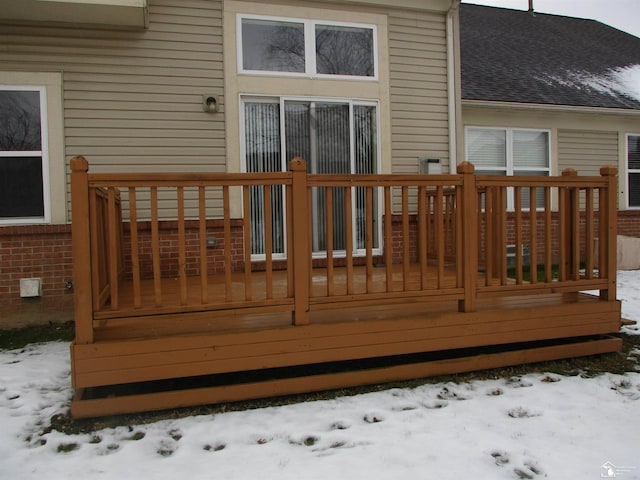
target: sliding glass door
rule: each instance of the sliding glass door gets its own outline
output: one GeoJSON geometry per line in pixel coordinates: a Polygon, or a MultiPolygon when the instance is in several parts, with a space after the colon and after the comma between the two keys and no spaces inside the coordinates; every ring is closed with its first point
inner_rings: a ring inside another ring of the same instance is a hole
{"type": "MultiPolygon", "coordinates": [[[[286,169],[289,161],[298,156],[306,160],[309,173],[343,174],[356,173],[361,174],[378,173],[378,150],[377,107],[375,102],[368,102],[277,98],[244,99],[244,139],[246,172],[282,171],[286,169]]],[[[333,250],[338,255],[346,249],[346,231],[350,228],[354,237],[354,254],[365,247],[366,215],[371,215],[374,223],[373,245],[375,249],[380,249],[379,238],[380,215],[376,191],[371,211],[367,213],[364,188],[354,188],[352,196],[353,225],[345,225],[345,189],[335,188],[333,192],[333,250]]],[[[317,256],[325,255],[327,247],[327,210],[326,191],[314,188],[312,192],[312,206],[311,210],[313,253],[317,256]]],[[[253,187],[250,208],[251,214],[252,252],[256,255],[264,255],[264,211],[262,187],[253,187]]],[[[274,255],[284,255],[284,230],[283,193],[280,188],[272,197],[274,255]]]]}

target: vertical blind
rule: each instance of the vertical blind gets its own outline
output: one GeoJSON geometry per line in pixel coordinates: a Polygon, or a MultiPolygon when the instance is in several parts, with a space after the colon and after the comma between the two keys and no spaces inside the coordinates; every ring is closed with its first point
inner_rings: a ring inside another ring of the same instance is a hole
{"type": "Polygon", "coordinates": [[[628,170],[628,205],[631,207],[640,207],[640,135],[628,135],[627,140],[628,170]]]}
{"type": "MultiPolygon", "coordinates": [[[[372,105],[354,105],[344,102],[285,101],[281,103],[275,98],[273,102],[245,102],[245,139],[247,172],[280,171],[292,159],[299,156],[305,159],[310,173],[346,174],[351,173],[377,173],[377,140],[376,107],[372,105]],[[284,115],[284,132],[280,131],[280,116],[284,115]],[[286,151],[280,151],[283,143],[286,151]]],[[[343,188],[333,188],[333,249],[339,251],[346,249],[346,228],[354,229],[356,248],[365,248],[365,193],[363,188],[356,188],[354,197],[355,225],[345,225],[345,194],[343,188]]],[[[325,190],[314,188],[312,192],[312,236],[314,253],[325,252],[327,247],[326,228],[327,210],[325,190]]],[[[252,254],[264,254],[264,208],[262,196],[262,187],[252,187],[251,208],[252,254]]],[[[274,253],[284,253],[284,216],[282,190],[272,195],[274,253]]],[[[378,223],[377,193],[374,193],[373,221],[378,223]]],[[[379,247],[378,229],[374,228],[374,249],[379,247]]]]}
{"type": "MultiPolygon", "coordinates": [[[[268,103],[245,103],[245,128],[246,168],[248,172],[271,172],[282,171],[282,162],[280,136],[280,113],[278,104],[268,103]]],[[[250,214],[251,250],[253,254],[265,254],[264,186],[250,186],[250,214]]],[[[273,186],[271,194],[272,230],[273,254],[285,254],[285,246],[283,189],[279,186],[273,186]]]]}

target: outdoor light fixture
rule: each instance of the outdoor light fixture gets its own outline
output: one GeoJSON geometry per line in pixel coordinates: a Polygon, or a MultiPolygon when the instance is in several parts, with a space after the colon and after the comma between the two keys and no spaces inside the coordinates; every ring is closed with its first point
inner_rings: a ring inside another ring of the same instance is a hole
{"type": "Polygon", "coordinates": [[[204,94],[202,97],[202,107],[204,112],[212,113],[218,111],[218,101],[217,96],[210,94],[204,94]]]}

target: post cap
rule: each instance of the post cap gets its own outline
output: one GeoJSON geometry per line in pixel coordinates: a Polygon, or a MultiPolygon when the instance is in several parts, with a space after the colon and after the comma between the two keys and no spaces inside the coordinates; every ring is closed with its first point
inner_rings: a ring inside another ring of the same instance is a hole
{"type": "Polygon", "coordinates": [[[290,161],[289,166],[289,170],[291,171],[298,172],[303,171],[301,172],[306,172],[307,168],[306,167],[306,162],[303,158],[299,157],[295,157],[290,161]]]}
{"type": "Polygon", "coordinates": [[[468,161],[465,161],[457,165],[457,169],[456,170],[458,174],[472,174],[475,172],[475,168],[474,164],[468,161]]]}
{"type": "Polygon", "coordinates": [[[603,176],[616,176],[618,172],[618,168],[616,166],[608,165],[609,166],[605,166],[601,167],[600,171],[600,175],[603,176]]]}
{"type": "Polygon", "coordinates": [[[70,161],[70,165],[72,172],[87,172],[89,168],[88,162],[85,157],[81,156],[75,156],[70,161]]]}

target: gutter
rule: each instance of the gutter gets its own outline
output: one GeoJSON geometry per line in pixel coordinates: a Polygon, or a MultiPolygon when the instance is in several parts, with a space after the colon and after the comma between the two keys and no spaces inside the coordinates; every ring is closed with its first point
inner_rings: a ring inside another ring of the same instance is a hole
{"type": "Polygon", "coordinates": [[[458,162],[458,133],[460,129],[461,114],[460,63],[459,32],[459,10],[460,0],[453,0],[447,13],[446,24],[447,66],[448,100],[448,124],[449,146],[449,167],[450,173],[456,173],[456,169],[458,162]]]}
{"type": "Polygon", "coordinates": [[[640,116],[640,110],[620,108],[604,107],[592,107],[567,105],[545,104],[524,103],[499,101],[477,100],[468,100],[462,99],[462,106],[467,107],[481,107],[510,110],[528,110],[549,111],[573,113],[581,113],[592,114],[640,116]]]}

